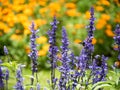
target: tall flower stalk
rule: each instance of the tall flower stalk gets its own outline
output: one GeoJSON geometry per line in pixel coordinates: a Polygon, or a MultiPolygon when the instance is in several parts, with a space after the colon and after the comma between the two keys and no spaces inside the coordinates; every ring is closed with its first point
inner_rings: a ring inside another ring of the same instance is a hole
{"type": "Polygon", "coordinates": [[[36,73],[36,79],[38,83],[38,78],[37,73],[38,69],[37,68],[37,64],[38,52],[36,46],[37,48],[36,42],[35,44],[36,38],[37,38],[39,37],[35,34],[39,31],[38,30],[34,30],[34,26],[35,26],[33,22],[32,23],[30,29],[32,34],[31,34],[30,38],[31,44],[30,42],[31,52],[29,55],[29,56],[31,59],[32,64],[31,62],[32,72],[31,85],[33,85],[34,81],[34,76],[36,73]]]}
{"type": "Polygon", "coordinates": [[[50,46],[49,49],[49,55],[48,56],[50,60],[51,70],[51,79],[52,89],[54,90],[55,88],[56,83],[55,72],[56,64],[57,58],[56,54],[57,56],[58,49],[56,45],[56,33],[58,21],[57,22],[56,18],[55,16],[52,23],[50,23],[52,28],[50,28],[52,29],[48,31],[49,41],[50,46]]]}
{"type": "Polygon", "coordinates": [[[63,26],[62,28],[62,47],[61,45],[62,52],[61,53],[62,57],[61,58],[62,66],[59,67],[60,73],[61,71],[61,76],[59,82],[59,86],[60,90],[68,90],[69,86],[67,88],[66,84],[68,83],[70,75],[70,72],[71,68],[69,62],[70,64],[70,60],[68,56],[68,49],[69,51],[68,47],[69,43],[67,36],[66,30],[63,26]]]}
{"type": "Polygon", "coordinates": [[[83,40],[85,41],[81,44],[83,44],[83,48],[78,59],[78,65],[77,65],[80,70],[79,78],[78,79],[78,83],[80,79],[81,76],[81,83],[83,83],[83,78],[85,75],[85,71],[88,67],[89,69],[89,66],[92,61],[92,55],[94,51],[94,45],[92,44],[92,40],[94,36],[93,32],[94,32],[95,29],[94,24],[94,19],[95,21],[94,14],[94,9],[95,8],[91,7],[90,12],[91,17],[90,18],[90,22],[88,26],[87,25],[88,31],[88,38],[87,36],[86,40],[83,40]]]}

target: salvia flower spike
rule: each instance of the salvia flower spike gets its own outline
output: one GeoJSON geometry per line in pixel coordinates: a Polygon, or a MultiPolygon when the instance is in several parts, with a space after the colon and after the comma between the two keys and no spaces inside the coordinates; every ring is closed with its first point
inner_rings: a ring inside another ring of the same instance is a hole
{"type": "MultiPolygon", "coordinates": [[[[35,72],[36,74],[36,79],[38,83],[38,79],[37,70],[38,72],[37,65],[37,61],[38,55],[37,46],[35,42],[37,40],[35,39],[39,37],[35,34],[39,31],[37,30],[35,30],[34,27],[35,25],[33,21],[30,28],[32,34],[31,34],[30,38],[31,44],[30,42],[31,51],[29,55],[30,58],[32,63],[31,62],[32,72],[32,77],[34,77],[35,72]]],[[[34,78],[31,78],[31,84],[32,86],[34,82],[34,78]]],[[[32,87],[31,86],[31,88],[32,88],[32,87]]]]}
{"type": "Polygon", "coordinates": [[[50,23],[52,28],[51,27],[51,31],[50,29],[47,34],[48,34],[49,38],[49,45],[50,43],[49,51],[49,55],[48,56],[50,60],[51,68],[51,79],[52,89],[54,90],[54,89],[56,82],[55,83],[56,80],[55,75],[55,71],[57,59],[57,55],[56,57],[58,50],[58,49],[56,45],[56,34],[57,26],[58,22],[55,16],[54,17],[53,21],[54,22],[50,23]]]}

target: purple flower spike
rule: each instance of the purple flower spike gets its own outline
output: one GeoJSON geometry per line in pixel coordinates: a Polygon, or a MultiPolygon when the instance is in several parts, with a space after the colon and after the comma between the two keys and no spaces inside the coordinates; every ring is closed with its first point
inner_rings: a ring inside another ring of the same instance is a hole
{"type": "Polygon", "coordinates": [[[16,72],[16,76],[17,82],[15,86],[13,88],[16,90],[24,90],[23,82],[22,71],[21,73],[21,68],[19,67],[16,72]]]}
{"type": "MultiPolygon", "coordinates": [[[[3,78],[4,80],[3,76],[4,76],[1,65],[0,68],[0,88],[1,90],[4,89],[4,83],[3,78]]],[[[2,60],[0,60],[0,64],[2,64],[2,60]]]]}
{"type": "Polygon", "coordinates": [[[50,43],[49,51],[49,55],[48,56],[50,60],[51,68],[51,79],[52,89],[54,90],[56,82],[54,82],[55,78],[55,69],[57,66],[56,65],[57,59],[57,55],[58,49],[56,45],[56,33],[58,21],[57,22],[56,17],[54,17],[53,22],[49,24],[51,24],[51,30],[49,30],[47,34],[48,34],[49,38],[49,45],[50,43]]]}
{"type": "MultiPolygon", "coordinates": [[[[38,32],[38,30],[34,30],[34,27],[35,26],[34,23],[32,22],[31,27],[30,27],[31,32],[32,33],[30,37],[30,41],[31,41],[30,46],[31,47],[31,53],[29,54],[29,56],[31,58],[32,61],[31,66],[32,67],[32,75],[34,77],[34,73],[37,73],[38,69],[37,69],[37,58],[38,58],[38,51],[37,51],[37,46],[35,42],[37,37],[38,38],[38,36],[36,34],[38,32]]],[[[33,85],[34,79],[33,78],[31,78],[31,85],[33,85]]],[[[39,79],[36,77],[36,79],[39,79]]],[[[37,76],[37,75],[36,76],[37,76]]]]}
{"type": "Polygon", "coordinates": [[[89,26],[86,26],[89,28],[88,33],[88,37],[93,37],[93,31],[95,30],[94,23],[95,18],[94,17],[94,9],[95,8],[91,7],[90,12],[91,17],[90,18],[90,22],[89,26]]]}

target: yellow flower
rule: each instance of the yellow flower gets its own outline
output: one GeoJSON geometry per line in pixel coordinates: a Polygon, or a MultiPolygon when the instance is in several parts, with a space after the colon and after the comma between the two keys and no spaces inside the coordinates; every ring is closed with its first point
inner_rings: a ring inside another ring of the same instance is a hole
{"type": "Polygon", "coordinates": [[[66,8],[71,9],[75,9],[76,7],[77,6],[73,3],[66,3],[65,6],[66,8]]]}
{"type": "Polygon", "coordinates": [[[44,50],[42,49],[38,51],[38,56],[44,56],[48,53],[44,50]]]}
{"type": "Polygon", "coordinates": [[[78,44],[82,42],[80,39],[76,39],[75,38],[74,43],[78,44]]]}
{"type": "Polygon", "coordinates": [[[39,0],[38,2],[40,6],[46,6],[47,0],[39,0]]]}
{"type": "Polygon", "coordinates": [[[55,12],[59,12],[61,8],[60,4],[56,2],[51,2],[48,7],[52,13],[52,11],[55,12]]]}
{"type": "Polygon", "coordinates": [[[43,50],[47,52],[49,50],[49,46],[51,45],[47,44],[44,44],[42,48],[43,50]]]}
{"type": "Polygon", "coordinates": [[[88,19],[90,18],[90,13],[91,12],[87,11],[85,13],[85,18],[88,19]]]}
{"type": "Polygon", "coordinates": [[[13,35],[9,38],[12,40],[20,41],[24,38],[20,35],[12,34],[13,35]]]}
{"type": "Polygon", "coordinates": [[[92,44],[96,44],[97,41],[94,37],[92,40],[92,44]]]}
{"type": "Polygon", "coordinates": [[[102,14],[101,17],[103,19],[107,21],[108,20],[110,20],[110,16],[106,14],[102,14]]]}
{"type": "Polygon", "coordinates": [[[36,42],[39,44],[43,44],[47,42],[47,38],[44,36],[42,36],[38,38],[37,37],[36,42]]]}
{"type": "Polygon", "coordinates": [[[24,29],[24,35],[27,35],[31,33],[29,29],[24,29]]]}
{"type": "Polygon", "coordinates": [[[101,6],[97,6],[95,7],[96,11],[103,11],[105,9],[101,6]]]}
{"type": "Polygon", "coordinates": [[[28,16],[31,16],[32,14],[32,9],[28,7],[26,7],[23,11],[24,14],[28,16]]]}
{"type": "Polygon", "coordinates": [[[39,27],[46,24],[48,22],[46,20],[42,19],[37,19],[33,21],[37,24],[35,25],[38,25],[39,27]]]}
{"type": "Polygon", "coordinates": [[[44,7],[45,8],[41,8],[40,7],[39,12],[43,17],[48,11],[48,8],[44,7]]]}
{"type": "Polygon", "coordinates": [[[105,29],[105,32],[107,36],[112,37],[115,35],[112,31],[111,29],[107,29],[106,31],[105,29]]]}

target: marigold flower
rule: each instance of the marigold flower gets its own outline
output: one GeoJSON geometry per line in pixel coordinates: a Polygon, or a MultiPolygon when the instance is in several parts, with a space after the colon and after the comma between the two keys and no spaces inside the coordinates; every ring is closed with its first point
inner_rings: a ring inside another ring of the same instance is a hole
{"type": "Polygon", "coordinates": [[[107,21],[110,20],[110,16],[106,14],[102,14],[101,17],[102,19],[107,21]]]}
{"type": "Polygon", "coordinates": [[[77,6],[73,3],[66,3],[65,6],[66,8],[71,9],[75,9],[76,7],[77,6]]]}
{"type": "Polygon", "coordinates": [[[96,11],[103,11],[105,9],[101,6],[97,6],[95,7],[96,11]]]}
{"type": "Polygon", "coordinates": [[[76,39],[75,38],[74,43],[78,44],[82,42],[82,40],[78,39],[76,39]]]}
{"type": "Polygon", "coordinates": [[[106,29],[105,32],[107,36],[112,37],[115,35],[112,31],[111,29],[106,29]]]}

